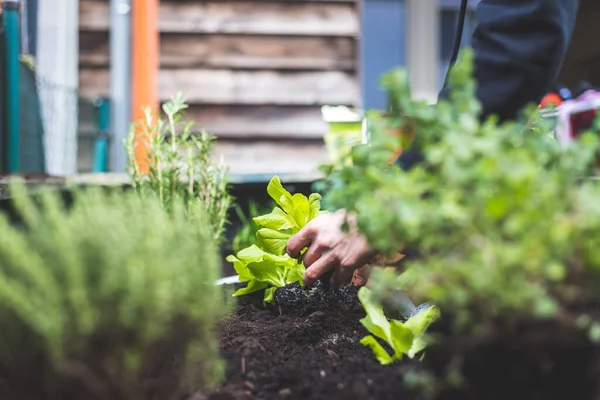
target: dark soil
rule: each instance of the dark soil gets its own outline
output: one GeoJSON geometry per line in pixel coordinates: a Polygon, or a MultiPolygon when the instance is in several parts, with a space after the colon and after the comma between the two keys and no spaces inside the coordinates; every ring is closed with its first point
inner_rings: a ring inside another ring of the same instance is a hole
{"type": "MultiPolygon", "coordinates": [[[[409,398],[403,386],[402,369],[398,367],[384,367],[377,362],[369,350],[358,343],[367,333],[359,321],[365,315],[355,297],[350,303],[348,294],[357,289],[344,289],[345,295],[340,296],[341,301],[332,300],[335,296],[318,293],[318,298],[329,298],[318,311],[315,303],[310,301],[290,315],[280,316],[276,309],[267,310],[262,307],[260,294],[252,298],[241,299],[236,313],[223,326],[221,332],[221,345],[222,355],[227,361],[226,383],[222,389],[210,396],[210,400],[251,399],[269,400],[273,399],[356,400],[409,398]]],[[[291,292],[284,295],[291,304],[303,297],[294,287],[291,292]]]]}
{"type": "MultiPolygon", "coordinates": [[[[423,362],[405,361],[396,365],[380,366],[369,349],[360,345],[360,339],[368,334],[359,321],[365,315],[356,298],[356,288],[347,287],[339,291],[324,292],[321,288],[310,293],[293,286],[276,293],[277,305],[267,310],[262,305],[262,294],[241,298],[236,312],[221,328],[221,352],[227,363],[226,382],[220,390],[206,397],[210,400],[328,399],[332,400],[375,399],[422,400],[422,396],[405,388],[406,373],[421,377],[421,386],[430,389],[437,388],[436,400],[599,400],[600,362],[598,347],[580,330],[562,322],[541,322],[507,325],[501,323],[478,337],[455,337],[429,349],[423,362]],[[453,372],[460,372],[465,378],[460,389],[451,386],[453,372]]],[[[433,327],[440,333],[446,331],[448,326],[433,327]]]]}
{"type": "Polygon", "coordinates": [[[548,321],[523,321],[511,324],[499,322],[488,331],[476,337],[451,337],[436,346],[429,349],[423,366],[435,372],[439,379],[451,372],[452,368],[458,367],[465,378],[461,388],[445,388],[441,392],[437,400],[506,400],[560,400],[564,399],[591,400],[600,400],[600,355],[598,345],[590,341],[585,332],[574,325],[565,321],[552,320],[548,321]]]}

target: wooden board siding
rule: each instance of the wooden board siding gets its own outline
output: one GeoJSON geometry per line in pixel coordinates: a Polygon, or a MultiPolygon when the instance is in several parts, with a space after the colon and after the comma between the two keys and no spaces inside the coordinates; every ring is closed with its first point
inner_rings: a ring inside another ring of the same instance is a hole
{"type": "MultiPolygon", "coordinates": [[[[359,31],[359,20],[356,14],[355,1],[306,1],[274,0],[225,1],[221,0],[199,1],[175,0],[171,1],[161,1],[159,26],[160,32],[200,33],[211,34],[259,34],[313,36],[357,36],[359,31]]],[[[109,25],[107,0],[80,0],[80,30],[85,31],[106,31],[109,25]]]]}
{"type": "MultiPolygon", "coordinates": [[[[161,100],[166,100],[181,90],[190,105],[187,115],[201,127],[218,136],[217,155],[224,157],[234,173],[268,173],[310,172],[327,159],[322,137],[327,127],[321,118],[320,107],[325,104],[358,105],[360,97],[357,75],[357,38],[359,34],[358,0],[281,0],[223,1],[161,0],[160,10],[161,52],[160,58],[159,93],[161,100]]],[[[109,95],[109,0],[80,0],[80,90],[84,96],[109,95]]]]}
{"type": "MultiPolygon", "coordinates": [[[[161,48],[160,60],[162,69],[178,68],[255,69],[266,68],[276,70],[331,70],[354,71],[356,66],[355,53],[355,40],[349,37],[271,36],[217,35],[201,35],[190,33],[163,33],[160,40],[161,48]]],[[[80,37],[80,61],[87,67],[106,68],[109,64],[109,37],[106,31],[97,32],[83,31],[80,37]]]]}

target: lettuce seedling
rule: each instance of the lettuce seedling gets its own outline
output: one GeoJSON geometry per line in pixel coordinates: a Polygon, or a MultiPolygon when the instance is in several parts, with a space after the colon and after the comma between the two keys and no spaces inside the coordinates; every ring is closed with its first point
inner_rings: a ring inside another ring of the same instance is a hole
{"type": "Polygon", "coordinates": [[[404,322],[396,320],[388,320],[385,315],[381,304],[375,300],[370,289],[363,287],[358,291],[358,297],[368,316],[360,320],[361,324],[372,334],[363,338],[360,343],[365,346],[369,346],[380,363],[386,365],[402,359],[405,354],[412,359],[427,347],[425,336],[427,328],[441,316],[440,309],[436,306],[432,306],[409,318],[404,322]],[[376,338],[384,341],[394,351],[391,356],[376,338]]]}
{"type": "Polygon", "coordinates": [[[277,205],[271,213],[253,218],[253,221],[261,228],[256,232],[258,245],[253,245],[238,252],[237,256],[229,255],[227,261],[232,262],[241,282],[249,282],[246,287],[238,290],[233,296],[245,295],[265,289],[264,303],[269,303],[273,301],[274,291],[278,288],[294,282],[302,282],[305,268],[302,262],[292,258],[285,253],[288,240],[305,226],[308,222],[321,213],[320,206],[321,196],[315,192],[308,197],[301,194],[291,194],[283,188],[278,176],[274,176],[268,185],[267,192],[277,205]]]}
{"type": "Polygon", "coordinates": [[[253,219],[256,224],[262,227],[257,233],[257,238],[262,249],[277,255],[284,255],[288,239],[301,230],[308,222],[321,213],[320,208],[321,195],[314,193],[307,197],[299,193],[292,195],[286,190],[282,186],[278,176],[274,176],[268,185],[267,190],[268,193],[278,206],[269,214],[256,217],[253,219]]]}

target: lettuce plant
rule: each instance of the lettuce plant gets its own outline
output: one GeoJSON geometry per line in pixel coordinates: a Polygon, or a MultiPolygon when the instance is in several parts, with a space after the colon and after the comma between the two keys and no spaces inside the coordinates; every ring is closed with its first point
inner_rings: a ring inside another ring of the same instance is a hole
{"type": "Polygon", "coordinates": [[[299,193],[293,195],[283,188],[278,176],[273,176],[267,187],[267,192],[277,205],[271,213],[253,218],[254,222],[260,227],[256,234],[258,244],[253,245],[238,252],[236,256],[230,255],[226,260],[232,263],[241,281],[249,283],[246,287],[238,290],[234,295],[238,296],[245,295],[265,289],[264,303],[272,303],[274,291],[278,288],[294,282],[300,282],[305,271],[305,267],[301,261],[292,258],[286,254],[286,246],[289,239],[298,232],[310,221],[321,213],[320,207],[321,195],[314,193],[307,197],[299,193]]]}
{"type": "Polygon", "coordinates": [[[372,334],[361,339],[361,345],[369,346],[380,363],[386,365],[402,359],[405,355],[412,359],[426,348],[427,344],[425,333],[428,327],[440,317],[440,309],[436,306],[431,306],[404,321],[388,320],[385,315],[381,303],[376,299],[371,290],[363,286],[358,293],[359,300],[368,315],[359,322],[372,334]],[[378,340],[384,341],[394,352],[390,355],[378,340]]]}

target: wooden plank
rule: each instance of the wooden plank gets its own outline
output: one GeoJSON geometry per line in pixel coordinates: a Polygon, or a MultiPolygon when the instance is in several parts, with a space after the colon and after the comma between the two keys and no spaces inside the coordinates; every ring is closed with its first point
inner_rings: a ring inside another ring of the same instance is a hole
{"type": "MultiPolygon", "coordinates": [[[[256,1],[209,1],[197,2],[177,1],[161,2],[159,28],[161,32],[248,34],[301,35],[324,36],[345,36],[358,37],[360,29],[355,2],[300,2],[278,1],[256,1]]],[[[84,31],[107,31],[109,26],[109,3],[105,0],[81,0],[80,5],[80,29],[84,31]]]]}
{"type": "Polygon", "coordinates": [[[221,159],[229,166],[231,174],[314,174],[318,171],[318,167],[329,161],[325,146],[321,141],[314,142],[292,141],[245,142],[220,140],[216,142],[214,155],[217,159],[221,159]]]}
{"type": "MultiPolygon", "coordinates": [[[[162,70],[159,75],[159,96],[161,100],[167,100],[181,90],[189,103],[204,104],[303,105],[323,105],[327,104],[344,105],[357,105],[359,97],[358,85],[353,74],[339,71],[304,72],[251,71],[211,70],[203,69],[198,70],[185,69],[181,70],[162,70]]],[[[83,96],[92,97],[100,95],[107,96],[109,92],[109,71],[105,69],[91,69],[85,68],[80,70],[80,91],[83,96]]]]}
{"type": "MultiPolygon", "coordinates": [[[[261,69],[326,70],[336,69],[341,70],[356,70],[356,42],[353,38],[341,37],[254,36],[232,35],[204,35],[173,33],[163,34],[161,36],[161,67],[166,68],[202,68],[261,69]]],[[[80,63],[81,67],[109,67],[109,32],[82,32],[79,39],[80,63]]]]}
{"type": "Polygon", "coordinates": [[[246,139],[257,138],[273,138],[288,139],[292,138],[307,139],[322,139],[328,128],[327,124],[323,121],[319,107],[288,107],[266,106],[204,106],[192,105],[187,111],[186,119],[195,120],[197,128],[203,128],[220,138],[242,138],[246,139]]]}

